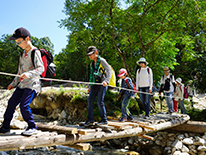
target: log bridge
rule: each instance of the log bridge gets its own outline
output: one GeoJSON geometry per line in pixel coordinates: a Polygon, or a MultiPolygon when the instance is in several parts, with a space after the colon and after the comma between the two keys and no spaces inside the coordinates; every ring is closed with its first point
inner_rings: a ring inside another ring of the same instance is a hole
{"type": "Polygon", "coordinates": [[[77,125],[65,126],[56,126],[39,123],[37,123],[38,129],[37,134],[27,137],[21,135],[19,130],[11,130],[11,133],[8,135],[0,135],[0,151],[15,150],[30,149],[34,149],[38,147],[52,146],[59,145],[64,145],[82,150],[89,150],[89,143],[88,146],[85,142],[97,141],[104,140],[119,138],[129,137],[136,136],[140,136],[148,139],[153,140],[153,137],[148,136],[147,133],[149,133],[167,129],[174,127],[176,127],[189,121],[190,117],[187,115],[174,113],[170,115],[165,113],[158,113],[160,114],[151,115],[148,119],[144,119],[143,116],[135,116],[133,122],[119,122],[117,118],[112,117],[108,116],[108,125],[86,127],[77,125]]]}

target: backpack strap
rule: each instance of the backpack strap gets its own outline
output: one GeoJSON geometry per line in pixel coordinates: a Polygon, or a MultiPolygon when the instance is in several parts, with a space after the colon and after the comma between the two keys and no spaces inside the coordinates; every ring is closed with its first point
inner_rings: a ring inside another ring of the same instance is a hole
{"type": "Polygon", "coordinates": [[[129,88],[131,89],[131,86],[129,85],[128,78],[126,78],[126,82],[129,88]]]}
{"type": "MultiPolygon", "coordinates": [[[[36,48],[32,50],[31,53],[31,60],[34,67],[35,69],[34,61],[34,57],[35,51],[38,49],[36,48]]],[[[22,57],[24,52],[25,51],[21,52],[21,57],[22,57]]]]}
{"type": "Polygon", "coordinates": [[[171,73],[170,75],[170,79],[172,82],[172,79],[173,75],[171,73]]]}
{"type": "Polygon", "coordinates": [[[34,58],[35,52],[37,49],[36,48],[32,50],[31,53],[31,60],[34,67],[35,68],[34,58]]]}
{"type": "Polygon", "coordinates": [[[147,69],[148,74],[150,74],[150,68],[148,66],[147,69]]]}
{"type": "Polygon", "coordinates": [[[139,74],[140,74],[141,68],[140,66],[138,73],[139,74]]]}
{"type": "MultiPolygon", "coordinates": [[[[150,74],[150,68],[148,66],[147,69],[148,74],[150,74]]],[[[140,74],[141,68],[139,68],[138,73],[139,74],[140,74]]]]}

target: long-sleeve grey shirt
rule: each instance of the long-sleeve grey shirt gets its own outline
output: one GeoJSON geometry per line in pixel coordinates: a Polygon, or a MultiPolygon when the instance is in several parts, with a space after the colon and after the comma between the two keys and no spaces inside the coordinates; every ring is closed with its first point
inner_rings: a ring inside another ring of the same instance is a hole
{"type": "Polygon", "coordinates": [[[44,72],[44,66],[41,58],[41,54],[39,50],[36,50],[34,56],[34,63],[36,67],[35,69],[34,67],[31,60],[31,51],[37,47],[32,46],[32,48],[27,54],[24,50],[23,52],[19,59],[19,63],[17,76],[18,75],[20,75],[25,74],[27,77],[27,79],[24,79],[20,80],[20,77],[15,77],[11,84],[9,85],[12,85],[14,87],[18,85],[19,88],[27,88],[37,91],[35,92],[39,92],[41,89],[41,83],[39,79],[41,74],[44,72]]]}
{"type": "Polygon", "coordinates": [[[101,70],[99,73],[99,76],[102,77],[101,80],[101,82],[105,81],[109,84],[112,74],[112,70],[110,66],[104,58],[100,57],[100,63],[105,71],[105,74],[102,74],[101,70]]]}

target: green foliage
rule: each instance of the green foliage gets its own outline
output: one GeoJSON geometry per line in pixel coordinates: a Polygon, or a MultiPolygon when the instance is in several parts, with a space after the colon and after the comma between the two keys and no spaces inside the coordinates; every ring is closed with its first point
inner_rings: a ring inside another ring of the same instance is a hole
{"type": "Polygon", "coordinates": [[[65,92],[64,87],[61,85],[59,87],[60,89],[60,91],[63,95],[65,92]]]}
{"type": "MultiPolygon", "coordinates": [[[[156,1],[152,0],[151,1],[135,0],[130,1],[124,0],[113,0],[109,1],[103,0],[96,0],[88,1],[84,0],[78,1],[66,0],[64,12],[67,17],[59,22],[61,27],[67,28],[70,32],[68,39],[68,46],[58,55],[56,59],[58,66],[60,77],[67,79],[71,78],[75,80],[79,80],[88,81],[89,63],[89,59],[85,56],[87,47],[94,44],[99,50],[100,55],[105,58],[114,69],[117,75],[118,70],[123,67],[127,69],[129,75],[135,83],[136,70],[140,67],[135,64],[140,57],[144,56],[149,63],[149,67],[153,68],[154,78],[155,81],[159,81],[162,74],[162,70],[164,66],[169,66],[176,77],[181,77],[185,83],[186,82],[193,77],[188,76],[196,67],[197,62],[204,57],[205,45],[205,6],[205,2],[196,0],[189,0],[185,1],[181,0],[169,0],[165,1],[161,0],[156,1]],[[199,54],[201,50],[201,56],[199,54]]],[[[201,61],[201,72],[203,72],[202,68],[205,64],[201,61]]]]}

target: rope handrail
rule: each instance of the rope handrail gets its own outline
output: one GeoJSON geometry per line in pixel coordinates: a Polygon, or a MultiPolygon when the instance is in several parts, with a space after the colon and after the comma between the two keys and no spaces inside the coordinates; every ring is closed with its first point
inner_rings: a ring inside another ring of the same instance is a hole
{"type": "MultiPolygon", "coordinates": [[[[50,81],[64,82],[69,83],[85,84],[91,85],[89,84],[96,85],[102,85],[102,83],[97,83],[87,82],[81,81],[65,80],[59,79],[49,78],[45,78],[39,77],[38,79],[50,81]]],[[[10,76],[20,77],[20,75],[9,73],[4,72],[0,72],[1,75],[5,75],[10,76]]],[[[136,92],[135,91],[135,90],[125,88],[114,86],[107,85],[113,88],[125,90],[130,91],[136,92]]],[[[136,91],[138,93],[146,94],[150,94],[150,95],[153,93],[149,93],[140,91],[136,91]]],[[[169,97],[171,96],[162,95],[160,96],[162,97],[169,97]]],[[[176,98],[181,98],[179,97],[174,97],[176,98]]],[[[186,99],[188,98],[184,98],[182,99],[186,99]]],[[[157,95],[159,96],[161,95],[157,95]]],[[[175,96],[172,96],[173,97],[175,96]]]]}

